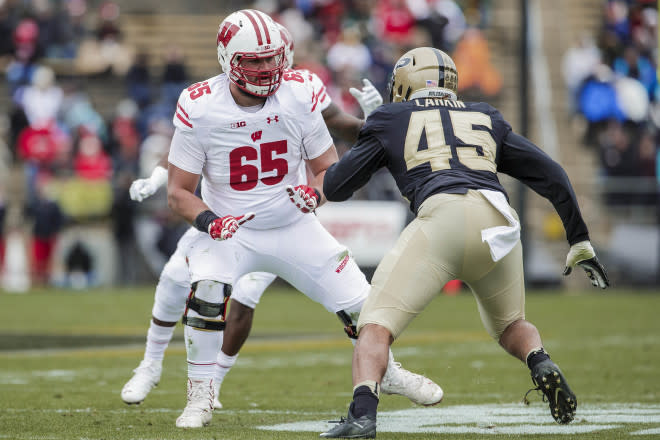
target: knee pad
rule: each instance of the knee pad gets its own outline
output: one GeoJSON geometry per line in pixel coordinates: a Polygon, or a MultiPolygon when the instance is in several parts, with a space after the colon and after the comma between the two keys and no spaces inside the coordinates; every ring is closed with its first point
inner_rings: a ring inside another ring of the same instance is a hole
{"type": "Polygon", "coordinates": [[[182,320],[183,324],[200,330],[217,331],[223,331],[225,327],[225,315],[227,302],[231,294],[231,285],[209,280],[202,280],[192,284],[190,292],[182,320]]]}

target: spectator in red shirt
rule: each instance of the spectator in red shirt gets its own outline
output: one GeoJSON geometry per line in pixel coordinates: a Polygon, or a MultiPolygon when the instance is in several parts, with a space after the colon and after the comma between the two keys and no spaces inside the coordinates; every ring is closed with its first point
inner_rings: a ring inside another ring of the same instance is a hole
{"type": "Polygon", "coordinates": [[[382,39],[388,42],[396,44],[404,45],[412,40],[413,34],[413,29],[417,21],[407,6],[405,0],[388,0],[380,2],[376,14],[378,26],[377,32],[382,39]]]}
{"type": "Polygon", "coordinates": [[[110,178],[112,173],[112,163],[108,155],[103,151],[103,147],[101,141],[95,134],[89,133],[83,133],[80,139],[76,156],[74,157],[73,166],[75,174],[83,179],[94,180],[106,180],[110,178]]]}

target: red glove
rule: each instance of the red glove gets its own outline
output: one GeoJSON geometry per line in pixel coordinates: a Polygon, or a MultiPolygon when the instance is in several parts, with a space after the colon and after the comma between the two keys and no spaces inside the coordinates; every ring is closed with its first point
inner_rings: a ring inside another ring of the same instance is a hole
{"type": "Polygon", "coordinates": [[[215,240],[220,241],[228,239],[232,237],[234,233],[238,230],[239,226],[255,217],[255,213],[249,213],[238,217],[236,217],[229,215],[213,220],[208,227],[208,234],[215,240]]]}
{"type": "Polygon", "coordinates": [[[290,199],[296,206],[299,209],[304,213],[314,212],[318,205],[320,200],[320,193],[315,189],[306,185],[299,185],[293,188],[291,185],[287,185],[286,189],[290,199]]]}

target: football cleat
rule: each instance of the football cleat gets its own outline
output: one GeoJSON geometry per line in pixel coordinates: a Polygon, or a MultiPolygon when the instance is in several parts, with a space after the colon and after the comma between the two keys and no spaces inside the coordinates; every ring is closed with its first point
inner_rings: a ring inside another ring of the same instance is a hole
{"type": "Polygon", "coordinates": [[[444,394],[442,388],[431,380],[421,375],[409,371],[403,368],[399,362],[390,362],[381,383],[381,391],[387,394],[395,394],[404,396],[408,398],[414,403],[426,406],[431,406],[441,402],[444,394]]]}
{"type": "Polygon", "coordinates": [[[176,426],[179,428],[200,428],[207,425],[211,422],[212,417],[214,394],[212,379],[188,379],[187,392],[187,404],[182,413],[176,420],[176,426]]]}
{"type": "Polygon", "coordinates": [[[532,380],[536,387],[529,390],[523,400],[528,405],[527,394],[532,391],[537,390],[543,392],[543,400],[548,402],[551,414],[557,423],[564,424],[570,423],[574,418],[577,405],[577,398],[570,388],[567,382],[559,368],[552,360],[546,359],[535,366],[532,370],[531,374],[532,380]]]}
{"type": "Polygon", "coordinates": [[[133,370],[134,374],[132,378],[125,384],[121,392],[121,397],[124,402],[128,404],[140,404],[147,396],[153,387],[157,386],[160,380],[162,369],[162,362],[157,360],[151,360],[143,359],[137,368],[133,370]]]}
{"type": "Polygon", "coordinates": [[[350,439],[357,438],[376,438],[376,420],[375,416],[364,415],[358,418],[354,417],[351,411],[352,403],[348,411],[346,419],[342,417],[339,421],[333,421],[329,423],[337,423],[337,425],[331,429],[320,434],[320,437],[325,438],[346,438],[350,439]]]}

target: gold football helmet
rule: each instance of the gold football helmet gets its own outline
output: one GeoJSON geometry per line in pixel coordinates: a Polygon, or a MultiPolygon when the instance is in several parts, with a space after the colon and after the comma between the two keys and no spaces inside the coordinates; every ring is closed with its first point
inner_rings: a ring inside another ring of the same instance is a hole
{"type": "Polygon", "coordinates": [[[429,47],[420,47],[407,52],[396,62],[389,87],[390,102],[401,102],[422,97],[428,97],[457,99],[458,74],[454,63],[450,56],[440,50],[429,47]]]}

